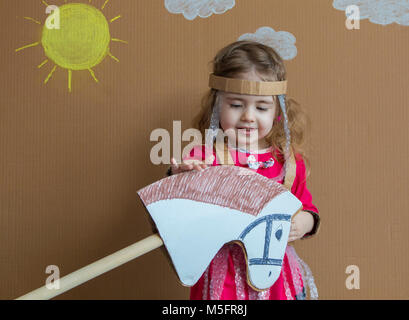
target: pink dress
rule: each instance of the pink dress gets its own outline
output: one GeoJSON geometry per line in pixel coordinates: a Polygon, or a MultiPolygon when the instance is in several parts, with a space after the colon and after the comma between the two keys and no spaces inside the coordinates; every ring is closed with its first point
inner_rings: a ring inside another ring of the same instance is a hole
{"type": "MultiPolygon", "coordinates": [[[[225,245],[221,248],[199,280],[191,289],[190,299],[195,300],[283,300],[306,299],[306,287],[309,286],[311,299],[318,298],[313,277],[309,268],[297,255],[293,247],[288,245],[284,256],[281,274],[273,286],[266,290],[259,292],[252,289],[247,283],[245,259],[242,249],[236,244],[230,243],[225,245]]],[[[312,212],[317,225],[318,209],[313,205],[311,195],[306,186],[305,165],[301,157],[296,157],[296,176],[291,191],[303,204],[302,210],[312,212]]],[[[252,154],[250,161],[254,171],[268,178],[272,178],[279,175],[282,165],[272,157],[271,147],[252,154]],[[260,168],[256,169],[259,164],[260,168]]],[[[248,158],[251,154],[240,149],[228,148],[236,166],[249,167],[246,163],[248,158]]],[[[204,159],[204,146],[196,146],[185,159],[204,159]]],[[[215,159],[212,166],[220,165],[214,152],[215,159]]],[[[313,233],[317,226],[314,226],[313,233]]]]}

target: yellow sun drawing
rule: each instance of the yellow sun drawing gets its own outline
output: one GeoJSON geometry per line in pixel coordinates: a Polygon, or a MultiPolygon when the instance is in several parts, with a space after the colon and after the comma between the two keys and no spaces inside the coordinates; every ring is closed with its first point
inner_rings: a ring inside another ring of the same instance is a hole
{"type": "MultiPolygon", "coordinates": [[[[105,0],[100,10],[92,5],[83,3],[68,3],[64,4],[58,8],[58,12],[59,24],[58,28],[50,28],[45,22],[43,26],[41,40],[37,42],[26,45],[15,50],[17,52],[28,48],[37,46],[41,44],[48,59],[44,60],[38,67],[39,69],[51,60],[54,64],[53,68],[44,81],[45,84],[49,81],[58,66],[64,69],[68,70],[68,89],[70,93],[72,89],[72,71],[88,70],[93,79],[97,82],[98,81],[92,68],[99,64],[108,56],[117,62],[120,60],[110,53],[110,45],[111,41],[125,43],[126,41],[111,37],[109,28],[109,24],[120,18],[120,14],[108,22],[102,11],[110,0],[105,0]]],[[[30,17],[23,17],[26,19],[41,25],[42,23],[30,17]]],[[[49,8],[49,5],[43,0],[40,1],[49,8]]]]}

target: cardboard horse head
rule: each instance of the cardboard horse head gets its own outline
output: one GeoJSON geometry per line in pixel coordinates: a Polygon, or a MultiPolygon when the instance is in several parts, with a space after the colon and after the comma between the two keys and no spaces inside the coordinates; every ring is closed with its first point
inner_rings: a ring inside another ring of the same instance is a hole
{"type": "Polygon", "coordinates": [[[165,245],[180,280],[186,286],[193,286],[199,279],[217,253],[225,243],[236,242],[243,248],[247,264],[247,279],[250,286],[257,290],[263,290],[272,286],[279,276],[288,239],[292,218],[302,207],[301,202],[282,185],[247,169],[234,166],[214,166],[201,171],[192,171],[174,175],[156,182],[138,191],[139,196],[153,220],[165,245]]]}

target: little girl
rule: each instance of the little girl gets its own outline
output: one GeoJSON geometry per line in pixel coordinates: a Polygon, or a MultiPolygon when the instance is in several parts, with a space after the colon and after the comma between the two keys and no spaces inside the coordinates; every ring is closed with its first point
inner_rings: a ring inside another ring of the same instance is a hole
{"type": "MultiPolygon", "coordinates": [[[[308,122],[307,117],[298,104],[286,99],[286,73],[283,61],[274,49],[256,42],[248,41],[240,41],[231,44],[219,51],[213,61],[213,74],[209,77],[211,89],[203,100],[202,110],[195,120],[195,127],[201,131],[203,136],[216,129],[220,128],[228,138],[227,149],[235,165],[243,167],[283,184],[290,180],[289,190],[303,203],[302,211],[294,216],[289,236],[289,242],[310,237],[317,232],[320,221],[317,208],[313,205],[311,195],[306,186],[306,179],[310,172],[305,168],[308,163],[303,147],[305,126],[308,122]],[[290,177],[291,158],[293,162],[292,180],[290,177]],[[267,91],[263,91],[263,85],[268,85],[267,91]]],[[[318,296],[311,272],[308,267],[297,255],[292,246],[287,246],[280,276],[270,289],[258,292],[252,289],[247,283],[245,257],[240,247],[236,244],[227,244],[222,247],[200,279],[191,289],[190,299],[261,299],[265,300],[306,299],[306,287],[310,286],[310,297],[315,300],[318,296]]],[[[168,171],[169,175],[191,170],[203,170],[210,164],[214,166],[222,164],[213,151],[213,138],[204,145],[195,147],[178,165],[173,157],[168,171]],[[206,146],[211,146],[210,154],[206,146]]]]}

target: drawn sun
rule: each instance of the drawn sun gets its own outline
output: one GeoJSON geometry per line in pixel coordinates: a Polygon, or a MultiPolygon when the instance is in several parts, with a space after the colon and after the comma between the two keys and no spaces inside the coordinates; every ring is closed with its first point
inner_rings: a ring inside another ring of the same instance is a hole
{"type": "MultiPolygon", "coordinates": [[[[57,68],[58,67],[68,70],[68,91],[72,92],[72,71],[88,70],[93,79],[97,82],[98,81],[92,68],[98,65],[108,56],[117,62],[120,60],[110,53],[110,45],[111,41],[125,43],[126,41],[111,37],[110,33],[109,24],[120,18],[121,14],[108,21],[102,12],[110,0],[105,0],[100,10],[90,4],[80,3],[67,3],[58,7],[58,28],[51,28],[47,25],[47,21],[43,24],[41,40],[37,42],[26,45],[15,50],[17,52],[24,49],[37,46],[41,44],[47,59],[42,62],[37,68],[41,68],[50,61],[54,64],[53,68],[44,81],[44,85],[48,82],[57,68]]],[[[26,19],[41,25],[42,23],[30,17],[23,17],[26,19]]],[[[41,0],[44,5],[49,6],[44,0],[41,0]]]]}

